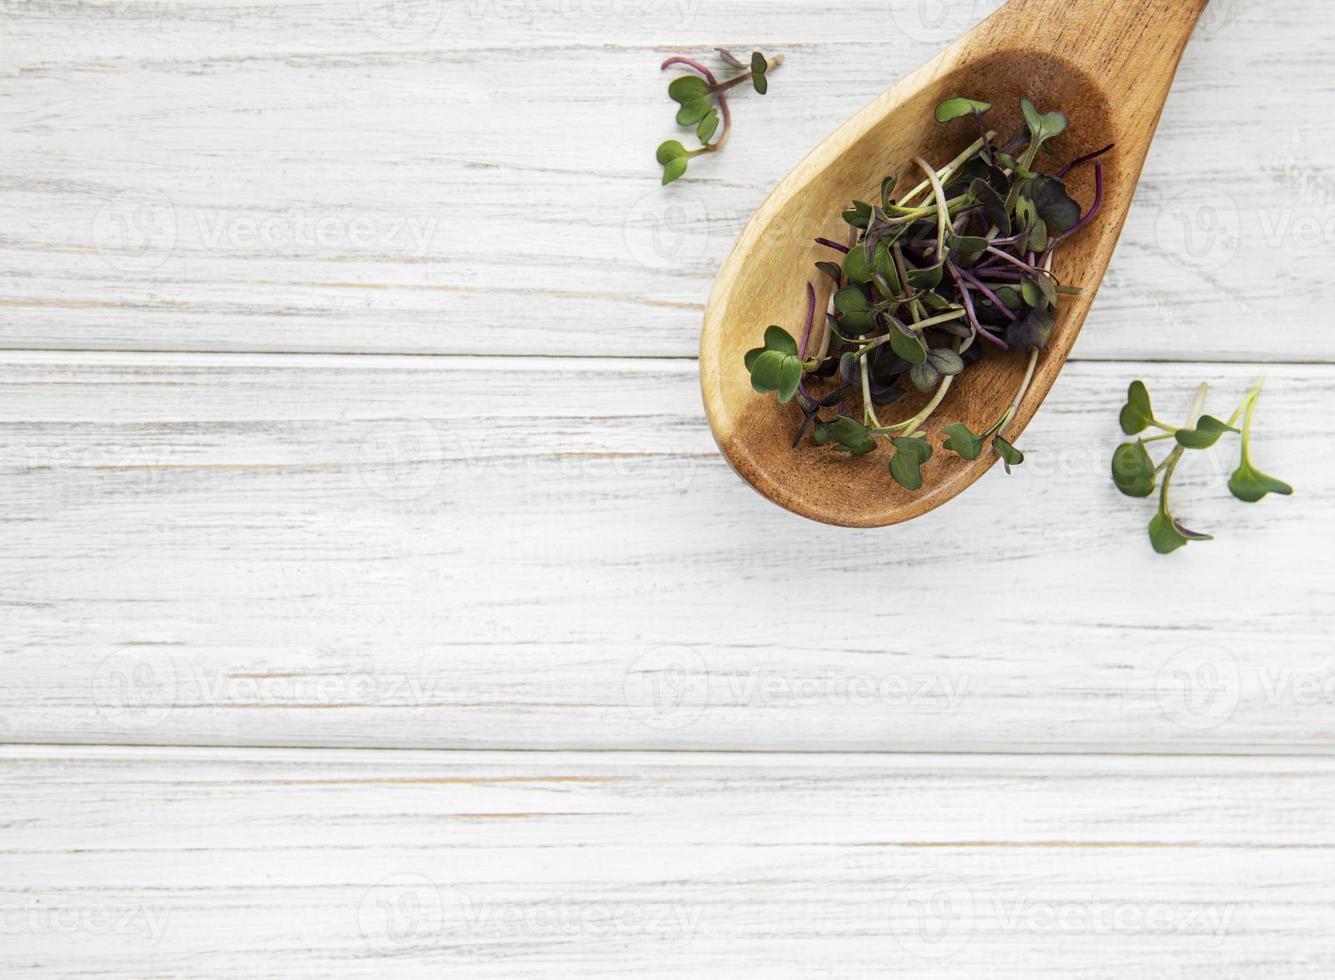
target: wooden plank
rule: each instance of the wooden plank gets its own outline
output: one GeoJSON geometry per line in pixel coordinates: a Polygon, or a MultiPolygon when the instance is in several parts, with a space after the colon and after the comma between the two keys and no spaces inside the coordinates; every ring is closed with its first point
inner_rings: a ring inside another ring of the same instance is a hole
{"type": "Polygon", "coordinates": [[[692,362],[216,355],[11,354],[0,367],[0,600],[4,605],[0,734],[5,740],[428,747],[1226,751],[1330,752],[1335,571],[1328,549],[1332,497],[1329,461],[1301,438],[1335,398],[1335,369],[1275,366],[1258,418],[1257,463],[1298,486],[1299,496],[1246,507],[1224,489],[1236,449],[1222,447],[1185,468],[1176,493],[1181,516],[1220,538],[1165,559],[1151,553],[1144,532],[1153,504],[1119,497],[1106,475],[1127,380],[1144,376],[1166,416],[1184,411],[1196,382],[1217,382],[1216,412],[1226,416],[1252,380],[1244,368],[1071,364],[1024,441],[1030,462],[1011,479],[997,470],[946,509],[888,533],[851,533],[803,523],[755,496],[721,462],[704,424],[692,362]]]}
{"type": "MultiPolygon", "coordinates": [[[[830,130],[996,4],[842,1],[815,9],[798,2],[647,0],[640,2],[285,2],[257,7],[213,0],[0,4],[0,346],[19,348],[692,356],[712,274],[764,193],[830,130]],[[673,51],[707,52],[714,43],[765,44],[789,56],[768,97],[739,97],[734,144],[678,186],[659,189],[651,150],[675,131],[657,62],[673,51]]],[[[1312,309],[1333,297],[1328,255],[1335,238],[1330,160],[1335,145],[1334,92],[1311,82],[1330,73],[1335,25],[1303,0],[1214,0],[1183,67],[1123,243],[1077,355],[1092,359],[1332,360],[1335,338],[1312,309]]],[[[802,269],[787,288],[798,313],[802,269]]]]}
{"type": "Polygon", "coordinates": [[[460,754],[161,750],[7,750],[0,751],[0,793],[3,797],[0,969],[13,976],[405,977],[672,976],[858,977],[891,973],[930,978],[1130,977],[1325,978],[1335,969],[1335,886],[1331,885],[1335,776],[1332,760],[1098,759],[1094,758],[460,754]]]}

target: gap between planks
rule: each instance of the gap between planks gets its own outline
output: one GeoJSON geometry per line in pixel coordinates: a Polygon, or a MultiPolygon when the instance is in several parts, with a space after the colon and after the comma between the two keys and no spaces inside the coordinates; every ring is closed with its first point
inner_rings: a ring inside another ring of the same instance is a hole
{"type": "MultiPolygon", "coordinates": [[[[83,365],[152,358],[152,363],[170,363],[170,358],[229,358],[241,363],[254,358],[257,362],[270,358],[298,362],[302,359],[327,361],[338,358],[358,359],[366,363],[371,360],[417,362],[424,366],[432,361],[521,362],[572,361],[597,366],[615,367],[619,363],[642,365],[698,365],[699,357],[694,355],[620,354],[605,355],[532,353],[518,352],[501,354],[418,351],[301,350],[291,349],[255,350],[226,350],[155,348],[126,348],[6,347],[0,344],[0,362],[29,363],[53,362],[62,357],[87,356],[93,359],[74,362],[83,365]]],[[[1302,360],[1260,361],[1236,359],[1170,358],[1151,356],[1140,358],[1112,358],[1073,356],[1066,363],[1100,366],[1178,365],[1191,368],[1252,368],[1262,374],[1283,369],[1335,367],[1335,360],[1302,360]]]]}
{"type": "Polygon", "coordinates": [[[663,757],[698,760],[702,762],[745,759],[747,765],[794,759],[883,759],[891,763],[914,759],[1021,761],[1037,759],[1090,760],[1179,760],[1185,762],[1209,760],[1288,760],[1319,763],[1335,758],[1335,747],[1320,747],[1301,752],[1288,747],[1259,745],[1246,751],[1197,748],[1104,749],[1078,745],[1009,745],[1003,749],[990,749],[984,745],[934,749],[788,748],[781,751],[721,746],[702,748],[667,747],[648,749],[641,747],[496,747],[478,748],[382,745],[338,746],[289,742],[277,743],[139,742],[15,739],[0,741],[0,764],[9,754],[40,753],[42,757],[57,757],[72,752],[114,755],[118,752],[153,753],[194,752],[243,754],[252,752],[279,759],[284,753],[327,756],[375,754],[384,758],[396,754],[421,757],[541,757],[547,759],[580,756],[603,756],[624,759],[663,757]]]}

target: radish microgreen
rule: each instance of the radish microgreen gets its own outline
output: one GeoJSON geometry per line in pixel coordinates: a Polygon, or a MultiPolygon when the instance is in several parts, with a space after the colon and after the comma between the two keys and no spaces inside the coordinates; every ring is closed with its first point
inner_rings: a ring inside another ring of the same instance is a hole
{"type": "MultiPolygon", "coordinates": [[[[972,461],[990,451],[1010,469],[1023,463],[1025,455],[1006,438],[1034,381],[1037,364],[1055,332],[1060,298],[1080,290],[1061,283],[1054,272],[1055,252],[1099,215],[1103,197],[1103,150],[1083,155],[1053,174],[1035,170],[1039,152],[1068,129],[1066,116],[1058,112],[1041,113],[1027,98],[1020,104],[1025,127],[1004,142],[983,122],[990,103],[957,97],[940,103],[934,115],[939,125],[970,123],[981,136],[943,167],[917,157],[912,164],[924,179],[897,197],[902,182],[893,174],[882,180],[874,201],[853,200],[841,213],[851,230],[848,245],[821,236],[818,270],[836,284],[828,309],[818,322],[814,290],[809,282],[807,323],[800,343],[776,326],[767,330],[765,346],[747,353],[746,365],[756,389],[795,403],[802,413],[795,446],[809,433],[814,444],[857,455],[871,454],[882,443],[892,447],[888,470],[895,483],[912,493],[925,485],[923,468],[935,455],[923,427],[939,411],[953,385],[981,360],[985,345],[1023,357],[1024,375],[1009,406],[980,434],[958,422],[944,426],[942,450],[972,461]],[[1076,165],[1094,162],[1094,198],[1086,211],[1068,194],[1064,178],[1076,165]],[[884,423],[877,412],[912,390],[931,396],[926,405],[903,421],[884,423]],[[787,339],[779,350],[769,340],[776,329],[787,339]]],[[[698,113],[715,83],[708,74],[677,90],[698,113]]],[[[668,154],[673,162],[689,151],[668,154]]]]}
{"type": "Polygon", "coordinates": [[[768,92],[768,72],[782,63],[782,56],[768,58],[760,52],[754,52],[748,65],[726,49],[719,48],[717,53],[728,66],[742,73],[721,82],[708,67],[690,58],[674,57],[662,62],[662,70],[681,65],[696,73],[678,76],[668,86],[669,97],[679,105],[676,120],[680,127],[693,128],[701,146],[688,150],[679,140],[668,140],[658,147],[656,159],[663,168],[662,182],[665,186],[686,174],[691,159],[706,153],[718,153],[726,145],[731,129],[731,114],[726,92],[748,81],[761,96],[768,92]]]}
{"type": "Polygon", "coordinates": [[[1147,498],[1159,491],[1158,509],[1148,528],[1151,544],[1159,554],[1169,554],[1192,542],[1212,540],[1211,536],[1188,530],[1174,515],[1170,502],[1170,489],[1173,478],[1187,451],[1212,448],[1228,433],[1241,435],[1241,463],[1229,481],[1229,489],[1237,499],[1254,504],[1270,494],[1292,495],[1292,486],[1258,471],[1251,462],[1250,451],[1251,429],[1262,385],[1258,380],[1228,423],[1202,413],[1208,392],[1208,385],[1202,385],[1196,395],[1185,426],[1177,428],[1156,419],[1148,390],[1142,381],[1130,384],[1127,401],[1120,414],[1121,427],[1128,436],[1139,436],[1153,428],[1159,434],[1121,445],[1115,452],[1112,461],[1112,478],[1120,492],[1132,498],[1147,498]],[[1174,447],[1162,463],[1155,464],[1147,445],[1172,439],[1174,447]],[[1241,418],[1242,429],[1235,428],[1241,418]]]}

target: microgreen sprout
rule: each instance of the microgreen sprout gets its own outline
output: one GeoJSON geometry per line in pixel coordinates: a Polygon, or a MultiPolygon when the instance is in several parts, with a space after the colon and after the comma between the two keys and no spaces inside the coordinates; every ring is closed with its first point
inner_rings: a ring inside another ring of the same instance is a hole
{"type": "Polygon", "coordinates": [[[940,450],[973,461],[990,452],[1010,469],[1023,463],[1025,455],[1007,439],[1056,327],[1060,297],[1081,292],[1061,282],[1053,271],[1056,251],[1097,217],[1103,198],[1103,150],[1077,158],[1054,174],[1036,170],[1039,153],[1068,129],[1067,118],[1059,112],[1041,113],[1029,99],[1020,104],[1025,126],[1012,140],[1000,141],[983,119],[991,104],[970,98],[951,98],[936,107],[935,118],[940,125],[969,125],[980,135],[955,158],[940,168],[921,156],[911,162],[923,179],[900,195],[897,175],[884,178],[874,201],[854,200],[841,214],[851,230],[848,244],[818,237],[820,273],[836,287],[824,317],[816,318],[814,290],[808,283],[808,318],[801,344],[778,326],[766,330],[765,345],[746,354],[746,367],[758,392],[777,392],[782,403],[794,402],[803,415],[794,446],[809,434],[814,445],[863,456],[888,443],[890,476],[902,488],[917,492],[924,484],[923,466],[936,455],[924,429],[955,385],[990,347],[1023,356],[1023,377],[1012,400],[985,431],[977,434],[960,421],[945,425],[940,450]],[[1073,168],[1093,162],[1095,197],[1086,211],[1068,193],[1063,179],[1073,168]],[[886,421],[877,410],[891,408],[909,390],[932,396],[923,408],[902,421],[886,421]]]}
{"type": "Polygon", "coordinates": [[[1139,436],[1152,429],[1157,433],[1120,446],[1112,457],[1112,478],[1121,493],[1134,498],[1147,498],[1159,491],[1158,509],[1149,526],[1149,535],[1153,547],[1159,554],[1169,554],[1192,542],[1212,540],[1211,536],[1188,530],[1174,515],[1170,502],[1170,485],[1187,451],[1211,448],[1229,433],[1241,435],[1241,462],[1228,483],[1233,496],[1247,503],[1257,503],[1269,494],[1292,495],[1292,486],[1258,471],[1250,459],[1250,440],[1256,405],[1262,390],[1262,382],[1257,381],[1228,423],[1203,413],[1209,385],[1202,385],[1197,392],[1184,427],[1174,427],[1156,419],[1148,390],[1142,381],[1131,383],[1120,418],[1122,430],[1129,436],[1139,436]],[[1149,450],[1149,444],[1172,440],[1173,449],[1161,463],[1156,464],[1149,450]],[[1235,427],[1242,419],[1242,430],[1235,427]]]}
{"type": "Polygon", "coordinates": [[[760,95],[768,92],[768,72],[782,64],[782,56],[768,58],[760,52],[754,52],[747,64],[726,49],[718,48],[718,53],[727,66],[742,72],[721,82],[709,68],[691,58],[675,57],[663,61],[662,70],[684,65],[695,73],[677,76],[668,86],[669,97],[679,105],[676,120],[679,126],[694,130],[701,146],[689,150],[679,140],[667,140],[658,147],[656,157],[663,170],[662,182],[665,186],[686,174],[690,160],[703,154],[720,152],[727,143],[731,128],[731,112],[726,93],[747,81],[760,95]]]}

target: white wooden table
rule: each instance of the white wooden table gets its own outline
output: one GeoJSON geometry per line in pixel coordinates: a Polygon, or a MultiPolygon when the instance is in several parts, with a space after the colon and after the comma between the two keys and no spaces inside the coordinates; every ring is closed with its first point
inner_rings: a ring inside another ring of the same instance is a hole
{"type": "Polygon", "coordinates": [[[996,471],[950,507],[897,530],[857,534],[800,523],[750,492],[716,455],[700,406],[693,352],[712,272],[767,189],[836,124],[997,4],[947,0],[280,0],[0,0],[0,974],[9,977],[572,977],[1329,978],[1335,971],[1335,468],[1326,431],[1334,402],[1335,12],[1314,0],[1215,0],[1187,54],[1118,256],[1072,361],[1025,441],[1031,462],[1011,480],[996,471]],[[1228,403],[1265,372],[1257,461],[1300,488],[1295,498],[1244,508],[1223,490],[1231,449],[1204,458],[1183,478],[1182,510],[1220,539],[1161,560],[1143,540],[1148,510],[1118,496],[1105,475],[1126,382],[1142,376],[1166,406],[1209,379],[1228,403]],[[768,98],[740,97],[733,146],[664,192],[651,153],[674,129],[657,62],[717,44],[785,53],[768,98]]]}

